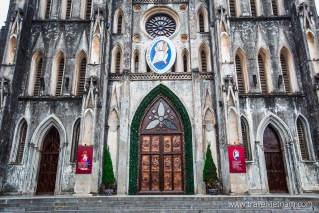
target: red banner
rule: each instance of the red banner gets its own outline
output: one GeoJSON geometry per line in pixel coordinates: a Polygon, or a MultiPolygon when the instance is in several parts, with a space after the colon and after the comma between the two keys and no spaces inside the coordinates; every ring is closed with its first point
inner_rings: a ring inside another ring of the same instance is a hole
{"type": "Polygon", "coordinates": [[[93,163],[92,159],[93,155],[93,147],[91,146],[79,146],[78,148],[76,166],[76,174],[91,174],[92,172],[92,167],[93,163]]]}
{"type": "Polygon", "coordinates": [[[229,161],[230,173],[246,173],[246,167],[245,160],[244,147],[242,146],[229,146],[228,149],[229,161]]]}

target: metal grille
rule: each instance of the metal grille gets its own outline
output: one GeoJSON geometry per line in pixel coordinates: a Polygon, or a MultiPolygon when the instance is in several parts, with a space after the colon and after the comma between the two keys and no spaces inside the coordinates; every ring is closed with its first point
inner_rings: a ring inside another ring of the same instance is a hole
{"type": "Polygon", "coordinates": [[[187,3],[190,1],[186,0],[133,0],[133,3],[187,3]]]}
{"type": "Polygon", "coordinates": [[[71,15],[71,10],[72,0],[68,0],[67,3],[66,18],[66,19],[70,19],[71,15]]]}
{"type": "Polygon", "coordinates": [[[161,36],[165,36],[169,37],[170,36],[175,32],[176,28],[176,24],[173,18],[165,14],[158,14],[151,16],[146,23],[146,30],[150,36],[151,35],[153,37],[161,36]]]}
{"type": "Polygon", "coordinates": [[[19,145],[18,154],[16,160],[17,163],[21,163],[22,161],[25,145],[26,140],[27,128],[27,124],[25,121],[22,125],[20,134],[20,138],[19,145]]]}
{"type": "Polygon", "coordinates": [[[251,11],[251,15],[254,17],[256,17],[256,9],[255,0],[250,0],[251,11]]]}
{"type": "Polygon", "coordinates": [[[299,119],[297,121],[297,129],[299,141],[300,148],[302,159],[303,160],[309,160],[309,157],[308,156],[305,137],[302,125],[299,119]]]}
{"type": "Polygon", "coordinates": [[[39,94],[40,88],[40,80],[42,69],[43,64],[43,60],[41,56],[39,57],[41,57],[38,63],[36,74],[36,78],[35,83],[33,95],[36,96],[40,95],[39,94]]]}
{"type": "Polygon", "coordinates": [[[235,60],[236,69],[237,77],[238,89],[239,93],[244,93],[244,83],[242,68],[240,58],[238,55],[236,55],[235,60]]]}
{"type": "Polygon", "coordinates": [[[237,16],[236,15],[236,10],[235,12],[236,8],[235,10],[235,4],[234,0],[230,0],[229,3],[230,16],[233,17],[237,16]]]}
{"type": "Polygon", "coordinates": [[[60,61],[59,68],[58,76],[57,81],[56,92],[56,96],[58,96],[62,95],[62,83],[63,79],[64,67],[64,58],[62,57],[60,61]]]}
{"type": "Polygon", "coordinates": [[[202,72],[206,72],[207,70],[207,66],[206,55],[203,49],[201,52],[201,60],[202,68],[202,72]]]}
{"type": "Polygon", "coordinates": [[[48,0],[47,3],[46,8],[45,19],[49,19],[50,17],[50,12],[51,4],[51,0],[48,0]]]}
{"type": "Polygon", "coordinates": [[[267,85],[266,76],[265,72],[263,59],[261,55],[259,53],[258,57],[259,73],[260,77],[260,81],[262,93],[267,94],[267,85]]]}
{"type": "Polygon", "coordinates": [[[87,0],[87,6],[86,10],[87,8],[86,13],[86,19],[90,19],[91,15],[92,1],[93,0],[87,0]]]}
{"type": "Polygon", "coordinates": [[[286,60],[283,54],[281,54],[280,57],[282,72],[284,83],[285,90],[288,94],[289,93],[291,92],[290,88],[290,84],[288,70],[286,62],[286,60]]]}
{"type": "Polygon", "coordinates": [[[277,7],[276,0],[272,0],[271,2],[272,4],[273,14],[274,16],[278,16],[278,11],[277,7]]]}
{"type": "Polygon", "coordinates": [[[78,94],[79,96],[83,96],[84,90],[85,80],[86,70],[87,62],[86,58],[83,58],[81,62],[79,77],[78,90],[78,94]]]}

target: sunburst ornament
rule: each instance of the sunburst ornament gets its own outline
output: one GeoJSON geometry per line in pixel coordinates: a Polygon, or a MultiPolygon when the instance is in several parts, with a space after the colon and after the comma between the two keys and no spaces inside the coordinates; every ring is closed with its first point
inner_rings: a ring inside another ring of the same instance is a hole
{"type": "Polygon", "coordinates": [[[170,70],[174,64],[176,59],[176,49],[174,45],[170,39],[164,36],[160,36],[156,38],[152,41],[152,42],[147,50],[146,57],[147,62],[150,68],[150,69],[159,74],[163,74],[170,70]]]}

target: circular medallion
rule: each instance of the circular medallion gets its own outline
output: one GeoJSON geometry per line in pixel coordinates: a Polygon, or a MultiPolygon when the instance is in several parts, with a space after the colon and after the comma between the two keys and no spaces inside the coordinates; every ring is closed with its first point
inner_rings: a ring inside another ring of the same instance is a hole
{"type": "Polygon", "coordinates": [[[174,65],[176,58],[176,50],[174,45],[171,40],[164,36],[161,36],[154,39],[147,50],[146,57],[147,62],[150,68],[150,69],[159,74],[161,74],[165,73],[170,70],[173,65],[174,65]]]}
{"type": "Polygon", "coordinates": [[[176,25],[175,20],[171,17],[165,14],[158,14],[151,16],[146,23],[146,29],[147,33],[153,37],[162,36],[170,37],[175,31],[176,29],[176,25]]]}

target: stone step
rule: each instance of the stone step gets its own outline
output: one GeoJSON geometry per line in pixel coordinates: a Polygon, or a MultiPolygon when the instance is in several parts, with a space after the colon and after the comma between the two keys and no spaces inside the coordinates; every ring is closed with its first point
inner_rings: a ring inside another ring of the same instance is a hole
{"type": "Polygon", "coordinates": [[[309,196],[286,196],[276,195],[274,196],[148,196],[99,196],[83,198],[77,198],[70,196],[34,197],[4,197],[0,198],[0,212],[86,212],[143,212],[152,212],[157,213],[166,212],[196,212],[200,213],[211,212],[286,212],[319,212],[319,195],[309,196]],[[283,205],[281,207],[277,205],[283,205]]]}

